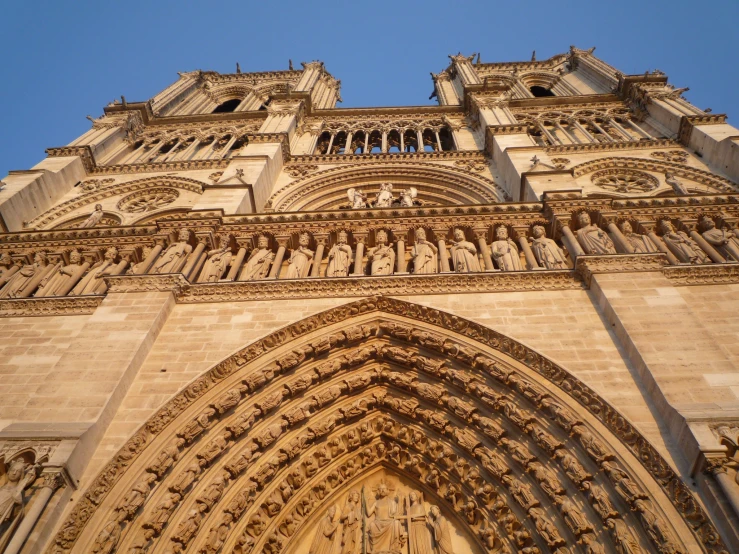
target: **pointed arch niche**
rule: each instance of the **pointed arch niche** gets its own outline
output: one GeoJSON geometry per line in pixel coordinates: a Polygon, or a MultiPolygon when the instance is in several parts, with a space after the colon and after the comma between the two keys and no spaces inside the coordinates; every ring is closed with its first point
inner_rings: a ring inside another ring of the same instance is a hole
{"type": "MultiPolygon", "coordinates": [[[[389,484],[389,499],[397,498],[398,532],[411,542],[433,526],[408,531],[410,492],[420,493],[426,514],[436,506],[447,525],[455,553],[512,552],[721,552],[724,548],[713,525],[678,476],[638,431],[593,391],[539,353],[488,328],[438,310],[390,298],[371,298],[333,308],[277,331],[231,355],[189,385],[152,417],[124,446],[91,485],[62,526],[48,552],[172,552],[308,554],[316,533],[336,523],[335,541],[348,532],[349,499],[356,490],[369,506],[377,500],[379,483],[389,484]]],[[[363,523],[370,529],[375,515],[363,523]]]]}

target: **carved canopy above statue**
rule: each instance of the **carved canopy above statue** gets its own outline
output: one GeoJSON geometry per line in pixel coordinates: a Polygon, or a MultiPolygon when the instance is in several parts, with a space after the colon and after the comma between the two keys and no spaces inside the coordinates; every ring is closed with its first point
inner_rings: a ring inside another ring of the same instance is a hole
{"type": "Polygon", "coordinates": [[[141,428],[88,489],[58,533],[49,552],[164,552],[327,554],[397,552],[429,553],[540,552],[720,552],[725,547],[688,489],[637,430],[590,389],[534,351],[487,328],[450,314],[389,298],[373,298],[337,307],[282,329],[232,355],[189,385],[141,428]]]}

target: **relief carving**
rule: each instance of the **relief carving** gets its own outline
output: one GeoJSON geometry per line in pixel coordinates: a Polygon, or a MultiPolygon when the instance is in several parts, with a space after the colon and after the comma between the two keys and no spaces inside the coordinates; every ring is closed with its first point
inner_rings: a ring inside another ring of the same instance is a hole
{"type": "Polygon", "coordinates": [[[452,264],[455,272],[461,273],[472,272],[478,272],[482,271],[477,253],[477,249],[474,244],[466,240],[464,232],[458,228],[453,231],[454,239],[452,242],[451,255],[452,264]]]}
{"type": "Polygon", "coordinates": [[[393,247],[388,245],[388,237],[385,231],[381,230],[376,233],[376,246],[368,250],[368,259],[371,264],[371,275],[391,275],[395,266],[395,251],[393,247]]]}
{"type": "Polygon", "coordinates": [[[57,264],[54,269],[47,273],[39,285],[34,297],[64,296],[71,291],[82,277],[85,272],[89,268],[90,264],[83,261],[80,253],[76,249],[70,253],[70,263],[66,265],[57,264]]]}
{"type": "Polygon", "coordinates": [[[122,274],[128,264],[128,260],[122,260],[116,265],[115,260],[118,256],[118,250],[114,247],[110,247],[105,251],[104,260],[93,265],[89,272],[79,281],[72,291],[72,295],[83,295],[104,294],[107,290],[107,286],[102,277],[113,275],[122,274]]]}
{"type": "Polygon", "coordinates": [[[415,232],[415,242],[411,250],[411,256],[413,263],[413,274],[430,274],[437,273],[438,263],[438,250],[436,246],[426,240],[426,234],[424,228],[418,228],[415,232]]]}
{"type": "Polygon", "coordinates": [[[507,228],[501,225],[496,230],[496,236],[497,240],[492,243],[491,253],[501,271],[519,271],[523,270],[518,249],[514,241],[509,238],[507,228]]]}
{"type": "MultiPolygon", "coordinates": [[[[345,231],[341,231],[338,235],[337,243],[333,245],[328,254],[328,265],[326,271],[326,277],[346,277],[349,272],[349,268],[352,262],[352,248],[347,244],[348,240],[348,236],[345,231]]],[[[357,272],[356,267],[354,272],[357,272]]]]}
{"type": "Polygon", "coordinates": [[[155,274],[177,273],[183,269],[188,258],[192,251],[192,247],[188,243],[190,232],[188,229],[181,229],[178,234],[178,241],[171,243],[155,262],[148,273],[155,274]]]}
{"type": "Polygon", "coordinates": [[[617,254],[615,247],[609,236],[599,227],[591,223],[590,215],[586,212],[580,212],[577,217],[579,228],[575,234],[579,242],[586,254],[593,255],[601,254],[599,255],[617,254]]]}
{"type": "Polygon", "coordinates": [[[23,492],[36,480],[39,467],[19,457],[11,460],[7,467],[5,475],[6,481],[0,488],[0,548],[4,549],[26,513],[24,509],[27,500],[23,492]]]}
{"type": "Polygon", "coordinates": [[[583,534],[588,532],[593,531],[593,527],[589,522],[585,516],[575,504],[568,497],[564,497],[559,500],[559,505],[564,521],[576,536],[579,537],[583,534]]]}
{"type": "Polygon", "coordinates": [[[545,228],[539,225],[535,225],[532,230],[533,239],[531,247],[536,257],[539,264],[546,269],[554,269],[561,270],[568,268],[564,252],[556,243],[554,240],[547,238],[545,228]]]}
{"type": "Polygon", "coordinates": [[[206,260],[200,273],[197,280],[198,283],[211,283],[220,281],[231,262],[233,257],[228,241],[226,240],[220,248],[208,251],[206,260]]]}
{"type": "Polygon", "coordinates": [[[233,515],[229,513],[224,513],[221,517],[219,523],[210,529],[204,546],[201,550],[202,553],[207,554],[214,554],[219,551],[227,539],[233,519],[233,515]]]}
{"type": "Polygon", "coordinates": [[[676,231],[673,224],[667,220],[660,220],[659,227],[662,233],[662,239],[670,250],[682,263],[699,264],[703,264],[708,263],[708,256],[703,252],[695,241],[682,231],[676,231]]]}
{"type": "Polygon", "coordinates": [[[632,247],[635,253],[646,253],[657,252],[658,250],[649,236],[636,233],[634,233],[630,221],[624,221],[620,223],[619,227],[624,237],[632,247]]]}
{"type": "Polygon", "coordinates": [[[672,532],[670,531],[665,522],[656,512],[651,505],[650,500],[638,499],[634,503],[633,509],[639,517],[650,538],[657,547],[661,554],[684,554],[684,550],[680,548],[672,532]]]}
{"type": "Polygon", "coordinates": [[[125,514],[126,519],[132,519],[145,502],[157,477],[154,473],[145,473],[133,486],[129,493],[122,500],[118,507],[119,512],[125,514]]]}
{"type": "Polygon", "coordinates": [[[240,415],[231,423],[226,427],[233,435],[233,436],[237,438],[249,430],[257,418],[261,415],[261,411],[257,408],[250,408],[240,415]]]}
{"type": "Polygon", "coordinates": [[[314,252],[308,248],[310,238],[307,233],[302,233],[299,238],[299,244],[298,248],[292,250],[291,256],[288,261],[288,266],[286,274],[286,278],[303,278],[307,277],[314,257],[314,252]]]}
{"type": "Polygon", "coordinates": [[[639,544],[638,540],[634,536],[629,527],[623,520],[616,518],[606,520],[605,525],[610,531],[619,554],[642,554],[643,551],[639,544]]]}
{"type": "Polygon", "coordinates": [[[257,280],[266,278],[273,260],[274,260],[274,253],[268,248],[269,242],[268,238],[261,234],[258,239],[258,247],[251,252],[238,278],[239,281],[257,280]]]}
{"type": "Polygon", "coordinates": [[[620,516],[613,505],[607,492],[601,486],[590,481],[585,481],[580,484],[582,489],[586,492],[591,503],[594,509],[604,521],[609,518],[614,518],[620,516]]]}
{"type": "Polygon", "coordinates": [[[152,531],[155,535],[159,535],[171,516],[173,511],[177,506],[182,497],[179,493],[166,493],[163,498],[156,506],[147,520],[143,523],[143,527],[152,531]]]}
{"type": "Polygon", "coordinates": [[[103,218],[105,214],[104,213],[101,204],[96,204],[92,213],[83,222],[78,225],[78,228],[91,228],[96,226],[103,218]]]}
{"type": "MultiPolygon", "coordinates": [[[[403,470],[403,476],[412,476],[427,483],[442,496],[451,498],[450,503],[458,509],[460,517],[472,525],[480,527],[473,530],[487,548],[494,548],[496,537],[495,528],[482,527],[493,520],[487,518],[487,509],[494,503],[493,511],[500,514],[501,520],[505,515],[505,505],[486,481],[487,476],[482,476],[464,454],[459,455],[445,445],[434,440],[435,433],[431,432],[425,435],[417,430],[417,424],[423,420],[436,421],[441,416],[439,425],[446,440],[453,437],[463,449],[474,452],[482,466],[503,482],[520,505],[537,514],[536,508],[539,500],[545,502],[539,491],[539,485],[546,495],[552,499],[563,495],[563,489],[557,478],[556,472],[534,459],[526,445],[534,441],[554,455],[560,462],[565,473],[585,491],[598,514],[604,510],[589,480],[593,478],[580,466],[568,462],[568,455],[577,463],[576,458],[565,448],[547,430],[546,425],[532,423],[532,415],[520,407],[524,405],[537,405],[563,428],[569,428],[576,439],[577,449],[584,448],[601,465],[619,494],[633,503],[635,496],[627,497],[624,492],[633,486],[627,475],[620,475],[618,466],[610,467],[608,459],[612,456],[602,440],[595,437],[567,410],[547,396],[547,391],[528,379],[522,378],[503,365],[498,363],[491,367],[491,377],[496,370],[502,377],[496,377],[495,387],[510,386],[510,396],[499,395],[479,381],[474,380],[463,372],[450,367],[446,381],[465,388],[477,394],[485,391],[492,396],[495,407],[501,413],[493,415],[497,420],[479,416],[473,404],[465,401],[463,396],[450,394],[446,388],[436,384],[422,383],[414,378],[406,379],[409,375],[398,372],[392,378],[407,390],[435,404],[446,407],[456,415],[477,426],[479,430],[499,442],[532,476],[539,484],[533,487],[520,480],[520,475],[513,476],[508,462],[497,454],[481,446],[480,441],[471,430],[451,428],[443,410],[424,410],[414,398],[387,396],[384,401],[389,406],[414,418],[413,422],[401,424],[389,417],[383,432],[386,436],[395,438],[399,444],[409,446],[407,451],[389,441],[388,458],[403,470]],[[505,436],[505,430],[499,422],[503,415],[518,428],[525,430],[527,435],[515,435],[515,440],[505,436]],[[437,463],[438,470],[424,462],[424,455],[432,456],[431,451],[440,453],[437,463]],[[462,484],[449,483],[447,479],[461,479],[462,484]],[[624,495],[619,489],[623,477],[627,479],[623,485],[624,495]],[[419,449],[420,453],[414,452],[411,447],[419,449]],[[527,399],[521,403],[520,395],[527,399]]],[[[296,510],[301,504],[303,512],[290,510],[292,521],[285,519],[273,524],[268,519],[285,511],[286,501],[304,485],[308,471],[304,474],[301,467],[293,476],[292,470],[286,481],[274,489],[269,484],[290,455],[282,449],[287,440],[282,438],[287,427],[311,417],[313,413],[313,403],[318,404],[317,398],[326,398],[325,405],[329,405],[343,394],[360,390],[368,385],[376,374],[371,371],[340,376],[333,384],[313,383],[319,372],[313,373],[304,381],[298,382],[299,376],[290,376],[298,394],[316,385],[324,389],[306,397],[305,415],[293,419],[284,418],[277,425],[280,429],[271,440],[263,432],[263,426],[253,438],[265,447],[280,439],[276,447],[282,453],[270,461],[266,470],[260,470],[256,477],[255,488],[269,487],[256,505],[260,518],[264,518],[265,528],[257,534],[261,539],[250,544],[246,540],[239,548],[251,548],[258,544],[262,547],[268,543],[279,550],[279,544],[272,540],[277,532],[284,545],[290,542],[284,539],[295,534],[296,528],[307,514],[319,509],[321,500],[330,498],[331,491],[357,473],[357,463],[354,459],[343,460],[334,466],[334,459],[343,452],[356,450],[358,463],[369,467],[381,457],[380,445],[363,447],[380,428],[375,425],[382,420],[365,421],[361,437],[358,427],[348,430],[345,435],[329,437],[329,441],[317,444],[315,450],[306,456],[306,463],[315,464],[317,473],[323,467],[330,468],[321,488],[310,482],[306,490],[310,492],[309,504],[302,504],[303,496],[297,496],[293,502],[296,510]]],[[[230,389],[215,398],[212,411],[203,412],[179,433],[180,438],[177,443],[170,445],[168,457],[176,461],[181,448],[187,444],[198,444],[199,439],[204,446],[202,453],[213,450],[214,456],[200,457],[206,464],[214,461],[236,436],[229,421],[223,421],[230,433],[202,437],[203,430],[211,426],[217,416],[229,417],[232,421],[240,416],[239,412],[232,414],[228,412],[236,407],[246,392],[246,385],[237,391],[230,389]]],[[[345,403],[333,414],[320,421],[312,420],[304,428],[307,432],[304,443],[299,448],[298,453],[313,441],[334,429],[338,423],[351,418],[363,418],[374,406],[369,394],[365,398],[352,399],[345,403]],[[329,422],[326,428],[325,421],[329,422]]],[[[586,551],[598,552],[596,543],[590,537],[593,533],[578,517],[584,517],[575,498],[565,498],[575,506],[564,503],[558,506],[563,519],[586,551]]],[[[458,359],[474,359],[477,366],[479,358],[477,351],[447,340],[443,349],[459,354],[458,359]]],[[[533,548],[531,538],[527,536],[525,527],[518,527],[508,537],[517,544],[521,544],[520,550],[533,548]]],[[[535,527],[548,544],[557,544],[557,528],[549,528],[543,518],[535,527]]],[[[402,358],[406,367],[418,368],[420,356],[409,350],[403,349],[396,357],[402,358]]],[[[222,532],[228,531],[229,525],[222,526],[224,519],[209,521],[208,532],[200,534],[209,544],[211,535],[218,529],[222,532]]],[[[205,508],[201,513],[213,510],[223,493],[222,488],[209,502],[204,495],[195,502],[205,508]]],[[[244,420],[247,430],[262,413],[261,407],[265,407],[257,401],[258,407],[244,420]]],[[[414,541],[409,529],[411,519],[404,519],[401,528],[401,534],[405,530],[407,543],[414,541]]],[[[410,516],[410,508],[414,503],[409,495],[407,503],[398,507],[401,516],[410,516]]],[[[171,465],[166,456],[161,470],[151,472],[158,476],[167,474],[171,465]]],[[[295,362],[289,361],[284,367],[296,367],[310,356],[297,355],[295,362]]],[[[337,511],[332,518],[342,529],[345,524],[342,511],[340,516],[337,511]]],[[[186,548],[188,539],[186,533],[181,533],[182,540],[175,538],[174,542],[186,548]]],[[[281,397],[295,394],[292,388],[285,386],[279,393],[281,397]]],[[[253,450],[249,453],[258,455],[260,447],[252,441],[253,450]]],[[[345,545],[336,538],[334,553],[345,545]]],[[[411,329],[409,336],[415,343],[417,335],[411,329]]],[[[367,351],[373,356],[376,351],[376,347],[370,346],[367,351]]],[[[185,491],[192,488],[190,482],[180,488],[185,491]]],[[[339,365],[342,369],[347,367],[348,363],[345,359],[339,365]]],[[[432,547],[441,548],[434,537],[432,547]]],[[[167,480],[180,476],[178,471],[176,475],[168,475],[167,480]]],[[[173,491],[173,498],[179,500],[179,493],[173,491]]],[[[455,360],[448,360],[448,364],[456,364],[455,360]]],[[[229,476],[241,473],[229,471],[229,476]]],[[[606,494],[613,495],[612,488],[606,494]]],[[[499,340],[491,335],[490,340],[499,340]]],[[[252,522],[250,513],[247,521],[252,522]]],[[[211,548],[204,544],[202,549],[211,548]]],[[[422,504],[417,510],[424,510],[422,504]]],[[[271,379],[276,371],[271,371],[271,379]]],[[[428,520],[433,519],[429,512],[428,520]]],[[[532,513],[532,522],[536,519],[532,513]]],[[[337,537],[345,536],[341,532],[337,537]]],[[[151,464],[152,471],[156,464],[151,464]]]]}
{"type": "Polygon", "coordinates": [[[46,253],[40,250],[34,254],[33,263],[23,265],[20,269],[12,275],[0,292],[0,299],[11,298],[25,298],[31,295],[36,288],[41,282],[56,266],[49,266],[46,253]]]}
{"type": "Polygon", "coordinates": [[[603,470],[615,486],[616,490],[629,504],[633,504],[636,499],[648,498],[643,489],[632,480],[627,473],[620,468],[615,462],[609,461],[604,461],[601,465],[603,470]]]}
{"type": "Polygon", "coordinates": [[[705,215],[700,218],[700,226],[703,230],[701,234],[705,240],[725,258],[729,260],[739,261],[739,240],[738,231],[726,228],[720,229],[716,228],[716,225],[712,218],[705,215]]]}

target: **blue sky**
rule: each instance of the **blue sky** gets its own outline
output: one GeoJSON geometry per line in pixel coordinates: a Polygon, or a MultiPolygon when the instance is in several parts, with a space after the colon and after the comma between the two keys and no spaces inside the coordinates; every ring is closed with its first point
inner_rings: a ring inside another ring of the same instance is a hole
{"type": "Polygon", "coordinates": [[[736,43],[739,20],[739,0],[690,1],[684,0],[558,1],[520,0],[473,2],[420,2],[254,1],[180,2],[156,0],[45,2],[3,0],[0,62],[3,78],[0,88],[0,178],[9,170],[29,168],[44,157],[44,148],[64,145],[91,127],[85,115],[100,116],[104,105],[123,94],[130,101],[147,99],[177,79],[177,72],[204,69],[233,73],[237,60],[245,72],[288,68],[288,63],[321,59],[332,74],[342,80],[343,107],[378,105],[428,105],[432,86],[429,74],[448,66],[447,54],[481,52],[483,62],[528,60],[535,49],[539,60],[567,50],[572,43],[581,48],[597,47],[596,55],[628,74],[657,68],[667,73],[673,85],[691,87],[686,97],[700,107],[729,114],[731,123],[739,121],[739,74],[736,43]]]}

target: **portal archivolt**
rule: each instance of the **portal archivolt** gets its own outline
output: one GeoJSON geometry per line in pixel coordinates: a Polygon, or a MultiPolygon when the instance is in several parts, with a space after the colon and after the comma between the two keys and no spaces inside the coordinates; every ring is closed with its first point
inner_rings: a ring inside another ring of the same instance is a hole
{"type": "MultiPolygon", "coordinates": [[[[489,329],[440,311],[382,297],[340,306],[280,330],[224,360],[171,401],[132,438],[86,492],[56,537],[53,552],[228,552],[307,553],[318,527],[336,522],[335,553],[350,551],[339,543],[354,492],[364,490],[367,503],[375,501],[380,481],[395,483],[395,488],[420,493],[425,513],[436,505],[468,552],[655,552],[722,551],[720,540],[698,504],[666,463],[632,426],[588,388],[532,350],[489,329]]],[[[397,512],[404,541],[413,540],[408,504],[401,501],[397,512]]],[[[366,527],[378,517],[361,515],[366,527]]]]}

